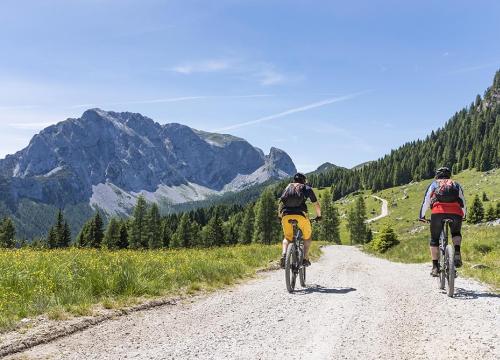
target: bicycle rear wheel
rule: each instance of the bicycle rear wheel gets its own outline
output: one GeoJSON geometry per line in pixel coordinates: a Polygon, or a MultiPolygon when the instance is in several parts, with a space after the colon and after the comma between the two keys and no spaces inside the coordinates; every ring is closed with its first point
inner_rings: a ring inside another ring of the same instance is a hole
{"type": "Polygon", "coordinates": [[[440,270],[438,280],[438,288],[442,290],[446,289],[445,288],[446,282],[446,273],[445,268],[446,270],[445,262],[445,258],[444,254],[440,253],[439,262],[440,270]]]}
{"type": "Polygon", "coordinates": [[[287,249],[285,261],[285,279],[287,291],[291,294],[294,290],[296,281],[296,272],[295,268],[297,261],[295,253],[295,244],[290,244],[287,249]]]}
{"type": "Polygon", "coordinates": [[[447,295],[450,297],[454,297],[454,286],[455,276],[456,270],[455,272],[454,255],[454,249],[453,245],[450,244],[446,246],[445,254],[446,252],[445,259],[447,266],[447,271],[446,275],[448,283],[447,295]]]}

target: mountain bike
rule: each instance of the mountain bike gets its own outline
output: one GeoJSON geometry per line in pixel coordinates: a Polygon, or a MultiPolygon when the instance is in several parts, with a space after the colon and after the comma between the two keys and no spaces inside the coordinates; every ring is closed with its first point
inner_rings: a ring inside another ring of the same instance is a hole
{"type": "MultiPolygon", "coordinates": [[[[454,246],[448,243],[449,225],[453,223],[453,219],[444,219],[442,222],[442,229],[439,242],[439,260],[438,258],[439,267],[438,288],[442,290],[446,289],[446,283],[448,284],[447,289],[447,294],[450,298],[454,296],[454,284],[457,274],[454,261],[455,253],[454,246]]],[[[426,224],[431,222],[429,220],[425,219],[426,224]]]]}
{"type": "MultiPolygon", "coordinates": [[[[302,287],[306,287],[306,268],[303,264],[304,254],[304,244],[302,232],[298,226],[298,222],[292,219],[287,221],[293,226],[293,237],[292,241],[288,246],[285,259],[285,280],[287,289],[289,293],[293,292],[295,288],[297,276],[298,276],[302,287]]],[[[315,219],[311,219],[312,222],[317,220],[315,219]]]]}

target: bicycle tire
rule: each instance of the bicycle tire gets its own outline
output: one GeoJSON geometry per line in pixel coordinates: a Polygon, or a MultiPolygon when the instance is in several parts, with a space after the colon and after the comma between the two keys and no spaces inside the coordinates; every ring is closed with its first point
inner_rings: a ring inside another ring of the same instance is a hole
{"type": "Polygon", "coordinates": [[[287,249],[285,261],[285,279],[286,287],[288,292],[291,293],[294,291],[296,279],[296,275],[293,270],[294,262],[294,257],[295,252],[294,250],[295,244],[290,244],[287,249]]]}
{"type": "Polygon", "coordinates": [[[444,290],[446,285],[446,278],[445,267],[446,269],[445,263],[445,259],[444,255],[440,253],[439,262],[440,270],[438,280],[438,287],[440,290],[444,290]]]}
{"type": "Polygon", "coordinates": [[[453,245],[449,244],[446,248],[445,253],[446,251],[447,271],[447,279],[448,283],[447,294],[450,298],[454,296],[454,288],[455,274],[454,253],[454,249],[453,245]]]}
{"type": "Polygon", "coordinates": [[[303,266],[299,271],[300,284],[302,287],[306,287],[306,267],[303,266]]]}

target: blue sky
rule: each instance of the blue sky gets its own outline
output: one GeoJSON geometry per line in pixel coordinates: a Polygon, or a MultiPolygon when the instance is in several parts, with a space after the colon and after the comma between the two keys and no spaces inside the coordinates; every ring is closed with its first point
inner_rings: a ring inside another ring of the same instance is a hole
{"type": "Polygon", "coordinates": [[[33,135],[49,124],[80,115],[86,108],[99,107],[108,110],[139,112],[161,123],[178,122],[203,130],[227,132],[244,138],[267,152],[272,145],[290,153],[300,171],[309,171],[326,161],[348,167],[379,157],[407,141],[422,137],[445,122],[456,111],[469,104],[491,84],[495,70],[500,69],[500,2],[448,0],[434,1],[315,1],[229,0],[205,1],[101,0],[19,1],[3,0],[0,8],[0,158],[26,146],[33,135]]]}

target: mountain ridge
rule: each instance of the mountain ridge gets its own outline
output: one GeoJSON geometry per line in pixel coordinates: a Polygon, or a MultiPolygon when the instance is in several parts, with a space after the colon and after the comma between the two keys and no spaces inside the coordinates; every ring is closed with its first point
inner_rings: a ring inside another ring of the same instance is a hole
{"type": "Polygon", "coordinates": [[[60,208],[88,203],[92,209],[101,209],[109,215],[128,215],[139,195],[144,195],[148,200],[170,205],[199,200],[229,191],[238,191],[260,183],[293,175],[296,170],[293,162],[285,151],[272,147],[268,155],[243,139],[227,134],[217,134],[194,129],[178,123],[159,124],[150,118],[137,113],[105,111],[100,109],[89,109],[79,118],[71,118],[45,128],[33,137],[27,147],[0,160],[0,201],[14,214],[23,199],[60,208]]]}

